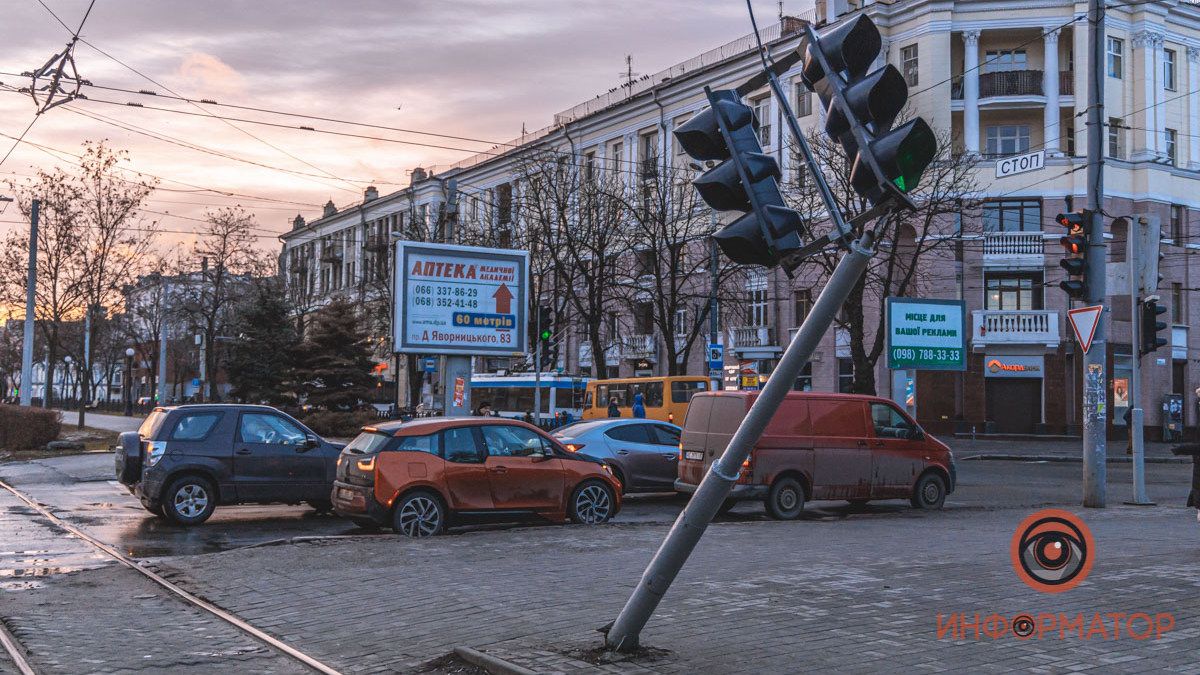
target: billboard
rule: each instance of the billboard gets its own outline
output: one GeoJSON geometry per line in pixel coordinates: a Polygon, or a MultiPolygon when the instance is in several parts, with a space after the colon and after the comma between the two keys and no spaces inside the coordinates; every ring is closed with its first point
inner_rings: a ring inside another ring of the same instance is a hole
{"type": "Polygon", "coordinates": [[[527,311],[529,294],[528,252],[399,240],[396,244],[394,351],[404,353],[509,356],[527,350],[527,311]]]}
{"type": "Polygon", "coordinates": [[[890,297],[886,301],[888,369],[944,370],[966,370],[966,331],[965,302],[956,300],[938,300],[890,297]]]}

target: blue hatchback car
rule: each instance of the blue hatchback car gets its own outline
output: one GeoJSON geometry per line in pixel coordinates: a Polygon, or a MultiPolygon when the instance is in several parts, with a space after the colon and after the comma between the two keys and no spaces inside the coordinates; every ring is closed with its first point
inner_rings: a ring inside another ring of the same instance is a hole
{"type": "Polygon", "coordinates": [[[602,461],[609,465],[626,492],[672,492],[677,475],[677,467],[681,427],[665,422],[636,418],[612,418],[579,422],[559,429],[552,434],[570,450],[602,461]]]}

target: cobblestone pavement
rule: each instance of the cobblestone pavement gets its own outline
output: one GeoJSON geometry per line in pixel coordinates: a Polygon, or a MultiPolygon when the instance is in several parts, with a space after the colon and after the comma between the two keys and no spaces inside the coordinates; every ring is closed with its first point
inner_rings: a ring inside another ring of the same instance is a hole
{"type": "Polygon", "coordinates": [[[1191,509],[1114,507],[1104,511],[1079,511],[1094,531],[1097,553],[1090,577],[1079,587],[1061,595],[1040,594],[1018,581],[1009,562],[1009,539],[1026,512],[1017,510],[901,511],[802,521],[721,523],[712,526],[642,636],[648,654],[604,666],[589,651],[601,644],[597,629],[614,617],[667,528],[656,525],[533,528],[503,532],[475,532],[421,541],[377,537],[268,549],[252,549],[160,562],[179,582],[350,673],[410,669],[461,644],[488,650],[540,670],[607,670],[626,672],[964,671],[1099,671],[1200,673],[1196,644],[1200,636],[1200,532],[1191,509]],[[998,638],[937,639],[938,615],[962,614],[1011,618],[1022,613],[1092,617],[1095,612],[1173,614],[1174,625],[1158,639],[1134,640],[1125,632],[1111,639],[1047,633],[1040,639],[1018,640],[1010,633],[998,638]]]}

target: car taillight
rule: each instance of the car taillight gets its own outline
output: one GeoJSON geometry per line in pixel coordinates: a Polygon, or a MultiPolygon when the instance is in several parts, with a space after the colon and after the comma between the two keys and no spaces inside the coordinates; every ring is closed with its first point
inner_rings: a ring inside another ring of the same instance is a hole
{"type": "Polygon", "coordinates": [[[742,464],[742,469],[747,471],[752,468],[752,464],[751,460],[748,456],[742,464]]]}
{"type": "Polygon", "coordinates": [[[674,422],[674,417],[673,413],[669,413],[668,416],[668,422],[669,422],[673,424],[674,422]]]}
{"type": "Polygon", "coordinates": [[[683,461],[684,457],[683,445],[681,441],[678,446],[678,459],[679,461],[683,461]]]}
{"type": "Polygon", "coordinates": [[[576,453],[580,451],[581,449],[585,447],[585,444],[575,444],[566,444],[566,448],[569,452],[576,453]]]}
{"type": "Polygon", "coordinates": [[[369,459],[356,460],[356,466],[358,470],[365,473],[370,473],[374,471],[376,456],[372,455],[369,459]]]}

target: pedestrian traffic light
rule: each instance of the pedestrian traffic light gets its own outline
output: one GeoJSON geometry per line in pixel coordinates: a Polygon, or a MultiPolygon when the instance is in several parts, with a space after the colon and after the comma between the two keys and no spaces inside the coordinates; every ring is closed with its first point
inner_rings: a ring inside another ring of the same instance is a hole
{"type": "Polygon", "coordinates": [[[674,132],[682,149],[695,160],[721,162],[694,180],[693,185],[703,200],[717,211],[741,211],[742,215],[712,235],[723,252],[733,262],[771,267],[783,263],[789,273],[799,262],[786,259],[787,254],[802,248],[801,238],[805,225],[798,212],[786,206],[778,185],[781,174],[777,160],[761,151],[757,130],[759,125],[752,109],[743,103],[735,90],[714,90],[705,89],[711,106],[693,117],[674,132]]]}
{"type": "Polygon", "coordinates": [[[1168,344],[1167,338],[1158,335],[1168,327],[1166,323],[1158,320],[1158,317],[1166,312],[1167,308],[1158,304],[1160,297],[1155,294],[1142,299],[1141,314],[1139,355],[1149,354],[1168,344]]]}
{"type": "Polygon", "coordinates": [[[1092,211],[1083,210],[1073,213],[1061,213],[1056,216],[1055,221],[1067,229],[1067,234],[1058,240],[1064,249],[1064,257],[1058,264],[1066,271],[1068,278],[1060,282],[1060,286],[1072,299],[1083,300],[1087,294],[1086,259],[1088,244],[1088,229],[1092,216],[1092,211]]]}
{"type": "Polygon", "coordinates": [[[937,154],[937,140],[931,127],[919,116],[892,130],[892,125],[907,102],[908,86],[900,72],[890,64],[868,73],[868,69],[880,54],[882,42],[879,30],[868,16],[861,14],[822,35],[813,34],[805,54],[802,79],[807,87],[817,93],[827,112],[825,129],[829,136],[839,142],[853,163],[850,182],[853,188],[874,206],[896,203],[914,207],[907,195],[916,188],[925,169],[937,154]]]}

